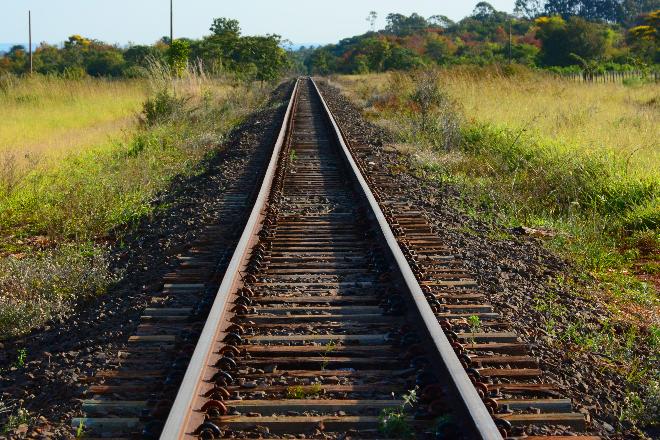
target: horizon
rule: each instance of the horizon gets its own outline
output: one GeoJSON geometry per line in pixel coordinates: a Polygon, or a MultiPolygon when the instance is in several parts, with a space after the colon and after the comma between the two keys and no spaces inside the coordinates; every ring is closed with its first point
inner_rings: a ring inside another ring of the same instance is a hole
{"type": "MultiPolygon", "coordinates": [[[[338,0],[332,5],[314,5],[313,9],[304,0],[282,0],[276,5],[265,0],[256,0],[251,5],[241,4],[223,5],[224,10],[211,0],[194,0],[183,6],[180,0],[174,0],[174,38],[189,38],[196,39],[208,34],[213,18],[226,17],[239,20],[244,35],[278,34],[295,46],[323,45],[335,43],[343,38],[365,33],[370,29],[365,17],[372,9],[378,12],[377,28],[384,28],[386,14],[397,13],[408,15],[415,12],[425,17],[442,14],[456,21],[469,15],[479,1],[458,4],[448,1],[411,0],[402,6],[393,0],[362,0],[359,7],[348,0],[338,0]],[[313,26],[312,22],[320,16],[325,24],[334,19],[334,26],[313,26]],[[341,12],[350,8],[353,12],[349,16],[341,12]],[[295,10],[297,15],[287,14],[283,10],[295,10]]],[[[6,6],[0,19],[0,51],[7,50],[14,44],[28,46],[27,23],[27,12],[32,9],[33,37],[33,48],[43,42],[58,45],[63,43],[70,35],[76,34],[124,47],[133,44],[152,44],[169,33],[169,2],[165,0],[145,0],[137,4],[124,0],[116,0],[112,5],[104,4],[91,5],[85,0],[65,0],[56,4],[43,0],[27,0],[20,5],[12,4],[6,6]],[[145,26],[141,18],[147,16],[152,19],[149,26],[145,26]],[[45,16],[49,17],[47,22],[41,21],[45,16]],[[114,26],[121,21],[122,26],[114,26]]],[[[499,10],[512,12],[515,0],[496,0],[489,3],[499,10]]]]}

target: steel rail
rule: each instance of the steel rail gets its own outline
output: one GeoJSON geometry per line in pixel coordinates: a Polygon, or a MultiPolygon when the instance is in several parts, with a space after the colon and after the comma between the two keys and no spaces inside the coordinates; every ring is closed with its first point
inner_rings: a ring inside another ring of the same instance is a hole
{"type": "Polygon", "coordinates": [[[204,369],[212,355],[212,348],[216,341],[221,328],[232,290],[240,280],[240,271],[244,264],[247,255],[261,225],[261,220],[274,178],[279,156],[286,137],[287,130],[291,122],[291,116],[300,81],[297,80],[292,93],[277,140],[258,195],[245,228],[230,261],[209,313],[209,318],[205,324],[174,402],[164,426],[160,439],[169,440],[181,438],[185,434],[185,430],[189,416],[192,412],[194,402],[202,381],[204,369]]]}
{"type": "Polygon", "coordinates": [[[451,384],[458,392],[480,438],[490,440],[501,440],[502,437],[492,417],[483,403],[469,377],[460,362],[428,302],[379,205],[350,152],[339,127],[315,81],[311,79],[333,127],[345,159],[349,164],[365,195],[373,213],[401,272],[405,282],[411,293],[415,304],[450,376],[451,384]]]}
{"type": "MultiPolygon", "coordinates": [[[[250,250],[258,235],[284,143],[293,121],[292,116],[300,83],[300,78],[295,84],[274,149],[260,190],[249,218],[227,269],[196,347],[160,437],[163,440],[179,439],[190,433],[185,431],[190,425],[196,399],[200,393],[205,368],[212,363],[214,345],[219,341],[234,288],[241,283],[241,270],[245,265],[250,250]]],[[[389,250],[410,292],[415,306],[443,364],[444,369],[448,372],[450,385],[461,399],[460,403],[470,420],[464,422],[473,427],[478,438],[486,440],[501,440],[502,436],[453,350],[446,336],[426,299],[418,282],[373,194],[350,152],[339,127],[316,83],[311,80],[325,111],[325,115],[331,123],[344,158],[359,185],[357,189],[362,192],[386,242],[389,250]]]]}

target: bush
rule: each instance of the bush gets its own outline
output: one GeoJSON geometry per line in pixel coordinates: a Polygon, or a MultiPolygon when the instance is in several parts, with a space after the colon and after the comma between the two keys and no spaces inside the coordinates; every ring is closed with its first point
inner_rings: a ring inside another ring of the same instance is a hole
{"type": "Polygon", "coordinates": [[[143,79],[149,77],[149,72],[147,68],[137,65],[133,65],[135,66],[130,66],[123,69],[123,74],[122,74],[125,78],[136,79],[143,79]]]}
{"type": "Polygon", "coordinates": [[[153,97],[148,98],[145,102],[143,106],[142,122],[147,126],[152,126],[170,121],[172,120],[175,115],[179,114],[184,110],[186,102],[186,98],[178,98],[166,90],[161,90],[153,97]]]}
{"type": "Polygon", "coordinates": [[[420,70],[411,75],[400,73],[395,73],[391,75],[386,93],[377,97],[373,103],[375,107],[389,111],[396,115],[395,119],[399,126],[395,131],[402,142],[413,142],[428,147],[447,151],[460,144],[461,136],[461,127],[463,120],[459,105],[443,90],[437,70],[420,70]]]}

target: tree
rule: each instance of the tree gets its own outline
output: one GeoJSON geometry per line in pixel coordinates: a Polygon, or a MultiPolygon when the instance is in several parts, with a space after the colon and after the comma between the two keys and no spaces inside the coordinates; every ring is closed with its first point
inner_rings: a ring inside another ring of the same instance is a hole
{"type": "Polygon", "coordinates": [[[163,55],[162,51],[156,46],[136,45],[130,47],[125,51],[124,56],[125,61],[130,64],[147,68],[151,60],[160,60],[163,55]]]}
{"type": "Polygon", "coordinates": [[[215,18],[210,29],[214,35],[221,36],[226,36],[234,38],[238,38],[241,34],[240,24],[237,20],[225,18],[215,18]]]}
{"type": "Polygon", "coordinates": [[[190,50],[190,46],[188,42],[184,40],[174,40],[170,46],[168,53],[168,61],[174,75],[181,77],[187,66],[190,50]]]}
{"type": "Polygon", "coordinates": [[[386,61],[390,54],[390,45],[386,39],[384,38],[371,37],[361,41],[358,46],[357,51],[365,57],[361,60],[367,65],[368,70],[378,72],[384,70],[385,61],[386,61]]]}
{"type": "Polygon", "coordinates": [[[532,19],[537,17],[543,14],[544,10],[544,6],[545,0],[516,0],[514,9],[514,13],[521,17],[532,19]]]}
{"type": "Polygon", "coordinates": [[[373,33],[375,30],[376,22],[378,17],[378,13],[377,12],[372,10],[373,11],[370,11],[366,19],[366,20],[370,25],[370,29],[373,33]]]}
{"type": "Polygon", "coordinates": [[[492,17],[497,11],[490,3],[482,1],[482,2],[477,3],[473,11],[472,15],[475,19],[484,21],[492,17]]]}
{"type": "Polygon", "coordinates": [[[35,50],[34,57],[34,67],[35,71],[44,74],[56,73],[60,72],[65,68],[62,65],[62,54],[58,47],[46,44],[47,43],[41,43],[39,47],[35,50]]]}
{"type": "Polygon", "coordinates": [[[107,50],[103,51],[95,51],[90,55],[86,70],[89,75],[94,76],[118,76],[121,74],[124,63],[124,59],[121,52],[112,50],[107,50]]]}
{"type": "Polygon", "coordinates": [[[416,68],[422,67],[424,64],[423,60],[414,52],[406,48],[399,46],[393,47],[389,56],[385,63],[385,68],[395,70],[410,70],[416,68]]]}
{"type": "Polygon", "coordinates": [[[591,21],[621,22],[625,17],[622,0],[547,0],[545,6],[545,13],[549,15],[560,15],[566,19],[572,16],[578,16],[591,21]]]}
{"type": "Polygon", "coordinates": [[[623,0],[623,8],[625,12],[626,20],[628,22],[634,21],[637,17],[656,11],[660,9],[660,0],[623,0]]]}
{"type": "Polygon", "coordinates": [[[400,14],[388,14],[386,18],[387,22],[386,31],[397,36],[408,36],[425,29],[428,27],[428,23],[425,18],[413,12],[410,17],[400,14]]]}
{"type": "Polygon", "coordinates": [[[642,17],[639,25],[629,29],[627,39],[630,45],[642,60],[649,63],[656,63],[660,62],[660,9],[642,17]]]}
{"type": "Polygon", "coordinates": [[[235,68],[237,53],[239,47],[241,36],[241,30],[238,20],[223,18],[215,18],[210,29],[213,33],[211,36],[205,38],[199,46],[197,55],[204,60],[210,65],[217,65],[231,69],[235,68]]]}
{"type": "Polygon", "coordinates": [[[429,25],[441,28],[446,30],[455,25],[455,24],[451,19],[444,15],[434,15],[428,18],[428,23],[429,25]]]}
{"type": "Polygon", "coordinates": [[[575,15],[591,21],[601,21],[623,23],[629,23],[637,16],[660,8],[660,0],[516,0],[514,12],[518,15],[529,18],[534,18],[543,15],[560,15],[565,19],[575,15]]]}
{"type": "Polygon", "coordinates": [[[660,43],[660,10],[657,10],[643,17],[643,24],[639,26],[634,27],[629,30],[630,35],[637,39],[656,42],[654,43],[660,43]]]}
{"type": "Polygon", "coordinates": [[[13,45],[10,49],[6,56],[12,66],[14,73],[25,73],[28,69],[28,64],[29,60],[26,54],[26,48],[21,45],[13,45]]]}
{"type": "Polygon", "coordinates": [[[335,59],[331,52],[326,48],[319,48],[313,52],[309,58],[304,62],[310,74],[326,75],[335,70],[335,59]]]}
{"type": "Polygon", "coordinates": [[[239,45],[235,59],[239,65],[245,66],[253,65],[257,68],[254,72],[255,79],[263,82],[277,79],[288,64],[288,58],[285,50],[280,46],[281,38],[279,35],[269,35],[265,36],[260,36],[242,37],[239,41],[239,45]]]}
{"type": "Polygon", "coordinates": [[[426,55],[437,64],[442,64],[446,63],[455,51],[455,47],[452,47],[452,44],[445,36],[429,35],[425,48],[426,55]]]}
{"type": "Polygon", "coordinates": [[[608,46],[608,32],[607,28],[596,23],[591,23],[579,17],[572,17],[566,20],[557,15],[553,17],[541,17],[536,20],[538,28],[536,36],[542,43],[542,49],[540,55],[541,63],[547,66],[565,66],[577,64],[577,60],[570,54],[574,54],[586,60],[592,60],[602,57],[608,46]]]}

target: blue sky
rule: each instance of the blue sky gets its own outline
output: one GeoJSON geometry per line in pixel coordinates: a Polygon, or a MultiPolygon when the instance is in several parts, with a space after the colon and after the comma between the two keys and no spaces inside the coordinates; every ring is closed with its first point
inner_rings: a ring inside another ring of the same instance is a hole
{"type": "MultiPolygon", "coordinates": [[[[238,19],[245,34],[277,33],[297,44],[335,42],[341,38],[362,33],[369,29],[365,19],[369,11],[374,10],[379,13],[378,26],[383,27],[387,13],[394,12],[406,14],[416,12],[426,17],[437,14],[446,15],[453,19],[459,19],[469,14],[478,0],[398,0],[327,0],[323,1],[294,0],[175,0],[175,36],[196,38],[207,34],[213,17],[228,17],[238,19]]],[[[33,41],[38,42],[60,43],[73,33],[113,43],[151,43],[169,33],[169,0],[6,0],[0,8],[0,43],[27,42],[27,12],[30,8],[33,13],[33,41]]],[[[490,0],[491,4],[500,10],[512,12],[514,0],[490,0]]]]}

